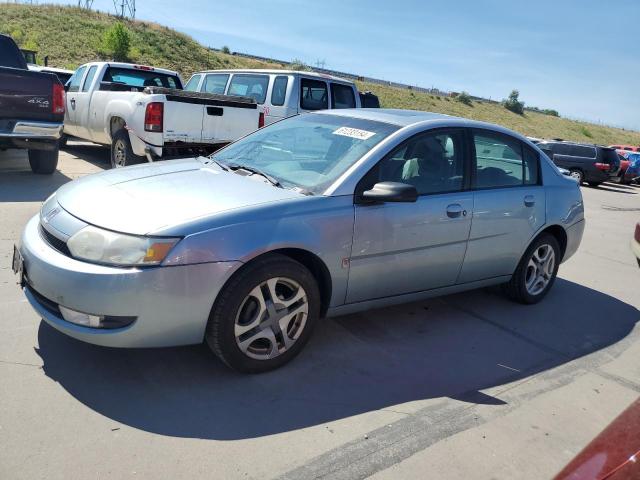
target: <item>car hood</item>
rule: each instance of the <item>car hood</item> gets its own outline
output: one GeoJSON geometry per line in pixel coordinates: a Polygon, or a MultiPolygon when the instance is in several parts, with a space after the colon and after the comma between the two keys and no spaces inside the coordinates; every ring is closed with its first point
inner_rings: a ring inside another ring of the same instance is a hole
{"type": "Polygon", "coordinates": [[[147,234],[167,227],[179,225],[190,220],[244,207],[302,197],[303,195],[295,191],[275,187],[267,182],[260,175],[245,176],[223,170],[203,157],[179,160],[166,161],[111,170],[81,178],[62,186],[55,195],[61,207],[84,222],[114,231],[136,234],[147,234]]]}

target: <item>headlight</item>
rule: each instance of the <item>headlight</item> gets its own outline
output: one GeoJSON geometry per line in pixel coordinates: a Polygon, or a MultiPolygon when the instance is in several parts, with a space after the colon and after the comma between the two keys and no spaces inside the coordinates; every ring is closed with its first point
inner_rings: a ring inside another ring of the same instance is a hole
{"type": "Polygon", "coordinates": [[[67,245],[73,257],[91,262],[120,266],[156,265],[162,262],[172,248],[181,239],[177,238],[161,238],[127,235],[104,230],[91,226],[87,226],[75,234],[68,240],[67,245]]]}

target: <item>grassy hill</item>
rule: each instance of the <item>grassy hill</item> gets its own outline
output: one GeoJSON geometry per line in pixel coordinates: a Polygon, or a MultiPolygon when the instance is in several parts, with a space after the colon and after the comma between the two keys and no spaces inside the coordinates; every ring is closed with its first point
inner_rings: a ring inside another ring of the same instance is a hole
{"type": "MultiPolygon", "coordinates": [[[[48,54],[50,66],[74,69],[80,64],[99,58],[100,40],[104,31],[116,21],[116,17],[108,14],[71,7],[44,5],[40,6],[9,4],[0,4],[0,33],[10,34],[21,47],[37,50],[41,59],[48,54]]],[[[529,136],[564,139],[605,144],[622,143],[640,145],[640,132],[631,131],[560,118],[529,111],[520,116],[507,110],[498,103],[472,101],[472,105],[466,105],[451,98],[436,96],[409,90],[358,82],[360,90],[370,90],[379,95],[383,108],[404,108],[431,111],[470,118],[500,124],[529,136]]],[[[287,65],[268,63],[213,51],[201,45],[188,36],[164,26],[145,21],[124,21],[133,35],[130,58],[135,62],[164,67],[180,71],[185,78],[197,70],[221,68],[273,68],[287,65]]],[[[473,93],[473,85],[469,85],[467,89],[473,93]]]]}

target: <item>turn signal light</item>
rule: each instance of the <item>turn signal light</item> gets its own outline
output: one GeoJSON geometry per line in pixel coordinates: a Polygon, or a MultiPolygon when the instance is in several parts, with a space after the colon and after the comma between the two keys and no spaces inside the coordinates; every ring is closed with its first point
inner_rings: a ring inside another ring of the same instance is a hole
{"type": "Polygon", "coordinates": [[[52,113],[57,114],[64,114],[65,110],[65,94],[64,87],[59,83],[53,83],[52,98],[52,113]]]}

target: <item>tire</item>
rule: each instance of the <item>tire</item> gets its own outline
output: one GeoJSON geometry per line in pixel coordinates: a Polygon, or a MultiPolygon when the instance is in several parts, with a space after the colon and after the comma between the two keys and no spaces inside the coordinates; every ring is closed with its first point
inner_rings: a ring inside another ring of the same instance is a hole
{"type": "Polygon", "coordinates": [[[215,355],[231,368],[243,373],[260,373],[280,367],[294,358],[306,344],[320,315],[320,294],[316,280],[306,267],[286,256],[273,254],[256,260],[244,266],[232,277],[219,294],[210,313],[205,335],[206,342],[215,355]],[[270,301],[274,290],[278,299],[275,305],[270,301]],[[283,312],[288,308],[288,316],[294,316],[287,319],[283,312]],[[283,333],[281,325],[286,325],[283,333]]]}
{"type": "Polygon", "coordinates": [[[600,185],[601,185],[602,182],[594,182],[590,181],[589,183],[588,181],[589,186],[596,188],[600,185]]]}
{"type": "Polygon", "coordinates": [[[578,169],[570,169],[570,176],[574,178],[578,183],[580,186],[584,181],[584,175],[582,171],[578,169]]]}
{"type": "Polygon", "coordinates": [[[113,136],[111,146],[110,162],[112,168],[119,168],[145,162],[146,158],[142,156],[135,155],[132,149],[128,133],[124,128],[116,132],[113,136]]]}
{"type": "Polygon", "coordinates": [[[53,174],[56,170],[58,162],[58,157],[59,151],[57,147],[53,150],[28,150],[28,157],[30,166],[33,173],[40,174],[53,174]]]}
{"type": "Polygon", "coordinates": [[[534,304],[542,300],[551,288],[555,281],[560,261],[561,261],[560,250],[558,242],[554,236],[549,234],[544,233],[534,240],[522,257],[510,281],[504,285],[504,291],[512,300],[523,304],[534,304]],[[544,256],[544,247],[547,247],[553,254],[551,260],[553,264],[538,262],[533,258],[535,253],[539,258],[544,256]],[[536,275],[532,282],[530,281],[532,275],[536,275]],[[542,269],[543,274],[539,275],[540,269],[542,269]],[[531,265],[532,261],[538,265],[531,265]],[[540,282],[544,282],[543,286],[540,282]]]}

